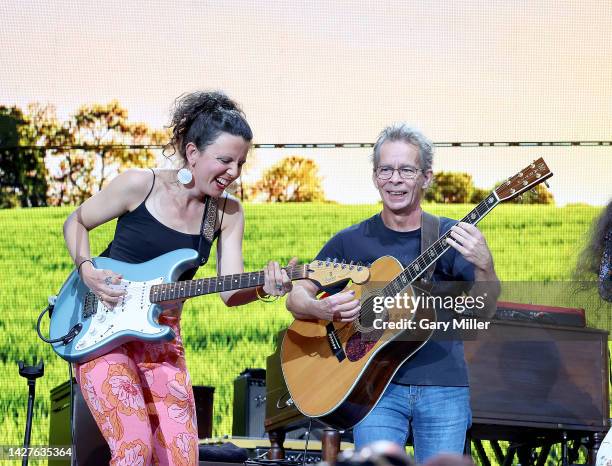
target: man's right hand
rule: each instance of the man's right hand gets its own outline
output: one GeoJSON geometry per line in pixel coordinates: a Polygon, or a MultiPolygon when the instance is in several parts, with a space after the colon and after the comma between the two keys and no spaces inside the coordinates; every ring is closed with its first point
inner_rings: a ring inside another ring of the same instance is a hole
{"type": "Polygon", "coordinates": [[[355,296],[355,292],[350,290],[331,295],[318,301],[317,310],[317,317],[321,320],[340,322],[351,322],[357,319],[361,308],[359,300],[355,296]]]}

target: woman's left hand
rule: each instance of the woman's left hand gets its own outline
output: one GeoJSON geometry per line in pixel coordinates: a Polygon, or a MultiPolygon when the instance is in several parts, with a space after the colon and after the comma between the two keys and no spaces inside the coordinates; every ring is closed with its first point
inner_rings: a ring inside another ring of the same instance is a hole
{"type": "MultiPolygon", "coordinates": [[[[283,296],[292,290],[293,285],[285,269],[281,268],[278,262],[270,261],[264,269],[264,283],[263,290],[267,295],[274,296],[283,296]]],[[[289,262],[287,267],[292,267],[296,265],[298,261],[297,257],[293,257],[289,262]]]]}

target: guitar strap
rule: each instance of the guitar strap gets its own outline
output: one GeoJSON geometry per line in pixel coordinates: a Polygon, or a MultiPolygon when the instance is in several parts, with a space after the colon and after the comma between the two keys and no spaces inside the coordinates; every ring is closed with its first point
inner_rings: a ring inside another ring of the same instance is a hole
{"type": "MultiPolygon", "coordinates": [[[[422,210],[421,223],[421,248],[420,252],[421,254],[429,248],[432,244],[438,240],[439,236],[439,231],[440,221],[439,217],[430,214],[422,210]]],[[[428,268],[422,276],[420,280],[426,281],[430,281],[433,275],[435,269],[436,261],[428,268]]]]}
{"type": "Polygon", "coordinates": [[[207,196],[202,220],[200,237],[198,247],[198,251],[200,259],[200,266],[205,265],[208,260],[210,253],[210,248],[209,246],[208,251],[206,254],[202,254],[202,246],[203,238],[211,247],[213,242],[216,224],[218,199],[213,197],[207,196]]]}

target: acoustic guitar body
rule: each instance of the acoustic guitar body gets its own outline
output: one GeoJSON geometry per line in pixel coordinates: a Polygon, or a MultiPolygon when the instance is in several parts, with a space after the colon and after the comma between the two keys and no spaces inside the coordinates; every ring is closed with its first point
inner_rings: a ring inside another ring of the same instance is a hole
{"type": "MultiPolygon", "coordinates": [[[[281,349],[281,365],[284,377],[292,399],[299,411],[306,416],[317,418],[329,425],[339,429],[347,429],[361,421],[377,403],[395,373],[404,362],[426,343],[433,331],[428,329],[402,330],[392,329],[393,323],[426,319],[436,322],[435,310],[421,307],[391,306],[380,312],[373,312],[373,299],[382,294],[382,288],[399,275],[403,268],[394,257],[384,256],[373,263],[370,269],[370,280],[361,285],[354,284],[345,290],[353,289],[362,306],[360,324],[323,321],[295,320],[285,334],[281,349]],[[372,326],[375,319],[386,324],[385,329],[377,329],[372,326]]],[[[414,295],[414,289],[407,284],[403,293],[414,295]]]]}

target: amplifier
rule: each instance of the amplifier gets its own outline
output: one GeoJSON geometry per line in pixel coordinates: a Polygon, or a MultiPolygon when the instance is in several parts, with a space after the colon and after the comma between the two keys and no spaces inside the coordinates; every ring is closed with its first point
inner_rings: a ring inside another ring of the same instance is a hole
{"type": "MultiPolygon", "coordinates": [[[[79,385],[74,380],[73,389],[73,399],[71,405],[70,390],[70,380],[52,389],[50,393],[51,407],[49,429],[49,445],[66,446],[72,444],[71,425],[71,406],[74,425],[74,446],[72,454],[75,465],[107,466],[110,461],[110,450],[91,414],[82,395],[79,385]]],[[[70,458],[65,460],[53,462],[57,465],[71,465],[70,458]]]]}
{"type": "MultiPolygon", "coordinates": [[[[70,391],[70,380],[52,389],[50,393],[51,409],[50,415],[49,446],[68,446],[72,444],[70,418],[71,420],[71,406],[74,425],[74,440],[73,457],[75,465],[98,466],[107,466],[110,461],[110,450],[91,414],[81,392],[79,385],[74,380],[73,389],[73,399],[71,405],[70,391]]],[[[193,386],[196,405],[196,414],[199,438],[211,437],[212,432],[212,410],[214,387],[193,386]]],[[[71,465],[68,457],[65,461],[55,461],[54,466],[71,465]]]]}
{"type": "Polygon", "coordinates": [[[584,309],[571,308],[537,305],[499,301],[497,304],[497,310],[495,314],[494,319],[498,320],[530,322],[543,324],[582,327],[586,327],[586,322],[584,309]]]}
{"type": "Polygon", "coordinates": [[[257,437],[261,438],[265,436],[264,423],[265,416],[266,398],[265,369],[245,369],[234,381],[233,421],[232,428],[232,436],[237,437],[257,437]]]}
{"type": "MultiPolygon", "coordinates": [[[[268,438],[264,423],[266,416],[267,402],[266,369],[245,369],[234,381],[233,421],[232,428],[232,437],[263,438],[268,438]]],[[[303,439],[307,431],[308,421],[306,421],[300,426],[294,426],[286,432],[286,439],[303,439]]],[[[320,439],[323,430],[317,427],[321,426],[315,420],[311,434],[313,438],[320,439]]]]}

